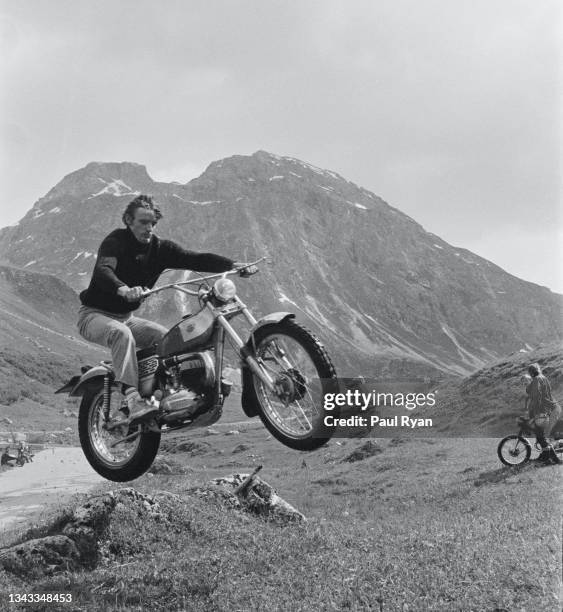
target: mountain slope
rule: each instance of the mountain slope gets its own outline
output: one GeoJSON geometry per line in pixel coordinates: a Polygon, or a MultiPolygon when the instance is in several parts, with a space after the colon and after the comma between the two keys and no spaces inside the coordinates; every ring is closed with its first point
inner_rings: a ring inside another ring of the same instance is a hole
{"type": "Polygon", "coordinates": [[[83,341],[79,337],[74,324],[78,307],[78,295],[63,282],[52,276],[0,266],[0,417],[7,417],[18,427],[24,425],[32,429],[40,429],[54,423],[61,425],[60,413],[67,408],[66,398],[54,395],[54,391],[76,373],[82,363],[95,363],[105,357],[106,352],[83,341]]]}
{"type": "MultiPolygon", "coordinates": [[[[251,156],[234,156],[211,164],[202,175],[186,184],[153,182],[142,165],[127,163],[92,163],[64,178],[24,216],[18,225],[0,231],[0,257],[14,265],[55,274],[79,290],[89,281],[99,243],[120,221],[124,206],[139,192],[153,193],[164,214],[157,232],[190,248],[216,252],[238,259],[252,260],[266,254],[274,262],[251,280],[238,282],[240,295],[255,312],[263,314],[276,310],[292,310],[327,343],[341,373],[394,376],[467,374],[501,355],[551,339],[562,339],[561,312],[563,298],[543,287],[518,279],[469,251],[451,246],[372,193],[333,173],[300,161],[260,151],[251,156]]],[[[143,307],[152,316],[158,311],[170,322],[179,304],[162,296],[143,307]]]]}

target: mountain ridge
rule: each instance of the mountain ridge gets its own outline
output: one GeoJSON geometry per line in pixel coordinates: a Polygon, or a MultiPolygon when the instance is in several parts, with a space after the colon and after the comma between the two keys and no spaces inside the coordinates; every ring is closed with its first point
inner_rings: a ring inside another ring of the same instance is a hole
{"type": "MultiPolygon", "coordinates": [[[[369,369],[369,374],[391,376],[406,370],[423,376],[441,373],[464,375],[509,352],[562,337],[560,312],[563,297],[540,285],[521,280],[466,249],[454,247],[376,195],[333,172],[296,159],[259,151],[250,156],[236,155],[212,162],[200,176],[184,184],[152,181],[144,166],[130,162],[94,162],[66,176],[14,226],[0,230],[0,258],[15,266],[56,274],[78,291],[87,285],[101,239],[117,226],[126,203],[138,192],[152,193],[164,214],[156,232],[189,248],[220,253],[238,260],[251,260],[264,255],[275,261],[275,268],[262,267],[260,276],[238,283],[242,298],[258,315],[281,309],[294,309],[337,356],[344,372],[369,369]]],[[[152,316],[162,314],[163,300],[145,304],[144,311],[152,316]]],[[[178,311],[179,300],[169,300],[166,317],[170,323],[178,311]]]]}

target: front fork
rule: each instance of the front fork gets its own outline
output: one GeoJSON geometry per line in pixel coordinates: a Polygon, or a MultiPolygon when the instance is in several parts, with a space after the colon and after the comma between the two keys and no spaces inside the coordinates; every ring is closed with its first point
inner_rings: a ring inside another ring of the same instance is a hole
{"type": "MultiPolygon", "coordinates": [[[[224,315],[221,314],[216,317],[220,327],[219,335],[223,337],[225,333],[230,337],[244,362],[248,365],[249,369],[259,378],[270,392],[274,393],[276,389],[274,381],[266,370],[262,368],[253,355],[251,351],[242,340],[233,327],[229,323],[224,315]]],[[[252,326],[258,322],[256,320],[240,300],[238,300],[242,313],[252,326]]],[[[221,352],[221,360],[222,358],[222,350],[221,352]]]]}

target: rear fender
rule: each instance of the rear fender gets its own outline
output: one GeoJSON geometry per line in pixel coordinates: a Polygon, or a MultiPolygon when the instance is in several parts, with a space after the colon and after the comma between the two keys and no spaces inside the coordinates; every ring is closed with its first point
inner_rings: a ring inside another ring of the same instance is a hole
{"type": "Polygon", "coordinates": [[[71,396],[81,396],[87,390],[101,385],[105,376],[109,373],[113,378],[113,370],[108,366],[103,364],[91,368],[81,375],[74,376],[62,387],[54,393],[67,393],[71,396]]]}

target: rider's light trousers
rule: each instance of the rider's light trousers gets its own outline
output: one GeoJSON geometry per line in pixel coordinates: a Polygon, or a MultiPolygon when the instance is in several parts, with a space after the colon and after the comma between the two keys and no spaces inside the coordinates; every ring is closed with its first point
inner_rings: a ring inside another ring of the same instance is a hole
{"type": "Polygon", "coordinates": [[[138,388],[138,371],[136,351],[151,346],[159,341],[167,331],[165,327],[159,324],[134,316],[130,313],[124,314],[116,314],[85,306],[81,306],[77,325],[80,335],[88,341],[110,348],[115,375],[117,380],[131,387],[138,388]]]}

